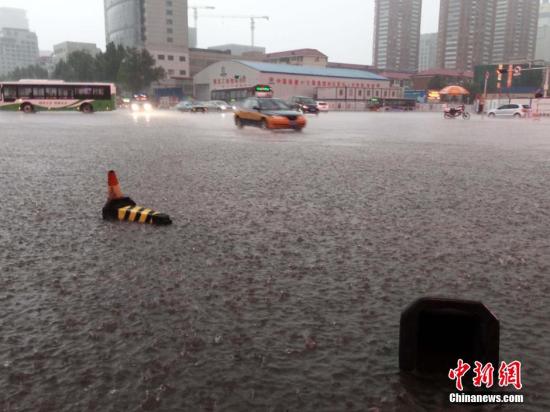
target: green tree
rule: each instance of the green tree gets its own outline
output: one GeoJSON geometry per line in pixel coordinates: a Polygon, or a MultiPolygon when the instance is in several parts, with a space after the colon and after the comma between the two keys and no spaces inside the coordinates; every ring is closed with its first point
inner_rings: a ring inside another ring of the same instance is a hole
{"type": "Polygon", "coordinates": [[[62,60],[58,62],[54,70],[54,78],[67,81],[93,81],[97,80],[97,74],[96,69],[97,65],[95,57],[88,53],[83,51],[76,51],[69,54],[66,61],[62,60]]]}
{"type": "Polygon", "coordinates": [[[127,57],[127,50],[121,45],[116,46],[113,42],[108,44],[104,53],[99,53],[96,57],[96,68],[97,78],[102,81],[109,82],[116,82],[117,80],[122,62],[127,57]]]}
{"type": "Polygon", "coordinates": [[[35,79],[48,79],[48,71],[40,66],[38,65],[32,65],[25,67],[21,68],[17,68],[5,76],[3,76],[5,80],[35,79]]]}
{"type": "Polygon", "coordinates": [[[152,83],[160,80],[165,77],[165,72],[163,68],[155,66],[155,60],[147,50],[143,49],[128,48],[125,53],[127,53],[120,66],[117,78],[119,82],[125,90],[134,93],[142,91],[148,88],[152,83]]]}

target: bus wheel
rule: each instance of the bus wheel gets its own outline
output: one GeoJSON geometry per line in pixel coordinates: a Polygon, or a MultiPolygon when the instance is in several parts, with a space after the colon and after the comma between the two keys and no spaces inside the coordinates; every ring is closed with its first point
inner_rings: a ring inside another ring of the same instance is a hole
{"type": "Polygon", "coordinates": [[[28,103],[24,103],[19,109],[25,113],[29,114],[34,112],[34,108],[32,104],[28,103]]]}
{"type": "Polygon", "coordinates": [[[93,108],[90,104],[86,103],[80,106],[80,111],[83,113],[88,114],[93,113],[93,108]]]}

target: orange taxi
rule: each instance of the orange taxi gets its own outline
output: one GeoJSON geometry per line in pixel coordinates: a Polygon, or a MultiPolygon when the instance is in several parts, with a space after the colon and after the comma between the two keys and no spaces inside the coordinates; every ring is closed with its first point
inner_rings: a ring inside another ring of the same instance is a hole
{"type": "Polygon", "coordinates": [[[306,125],[306,118],[300,113],[291,109],[283,100],[274,98],[264,98],[252,97],[245,100],[240,107],[236,110],[234,119],[237,127],[242,128],[247,125],[259,127],[263,129],[292,129],[296,131],[301,131],[306,125]]]}

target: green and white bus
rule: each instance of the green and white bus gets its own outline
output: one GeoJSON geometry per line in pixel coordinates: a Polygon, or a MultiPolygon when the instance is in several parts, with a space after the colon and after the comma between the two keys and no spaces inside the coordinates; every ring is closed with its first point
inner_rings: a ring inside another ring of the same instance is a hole
{"type": "Polygon", "coordinates": [[[106,83],[72,83],[55,80],[21,80],[17,82],[0,82],[0,110],[7,111],[21,111],[25,113],[30,113],[38,111],[68,111],[75,110],[84,113],[92,113],[96,111],[108,111],[116,109],[116,88],[114,84],[106,83]]]}

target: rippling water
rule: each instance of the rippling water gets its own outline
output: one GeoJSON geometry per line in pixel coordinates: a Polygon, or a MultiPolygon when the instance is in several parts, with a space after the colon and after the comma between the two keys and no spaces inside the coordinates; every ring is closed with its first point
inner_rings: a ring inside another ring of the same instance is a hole
{"type": "Polygon", "coordinates": [[[398,373],[398,324],[401,311],[417,297],[432,295],[482,300],[501,320],[501,359],[522,361],[526,403],[522,410],[550,410],[549,384],[550,204],[550,121],[445,121],[437,114],[330,114],[312,119],[305,133],[266,133],[249,127],[241,132],[232,126],[230,117],[157,113],[147,118],[121,112],[88,116],[77,114],[0,114],[1,273],[0,280],[0,411],[399,411],[444,410],[451,383],[435,387],[398,373]],[[116,169],[124,191],[139,203],[170,214],[175,224],[167,229],[101,221],[101,211],[106,195],[106,170],[116,169]]]}

